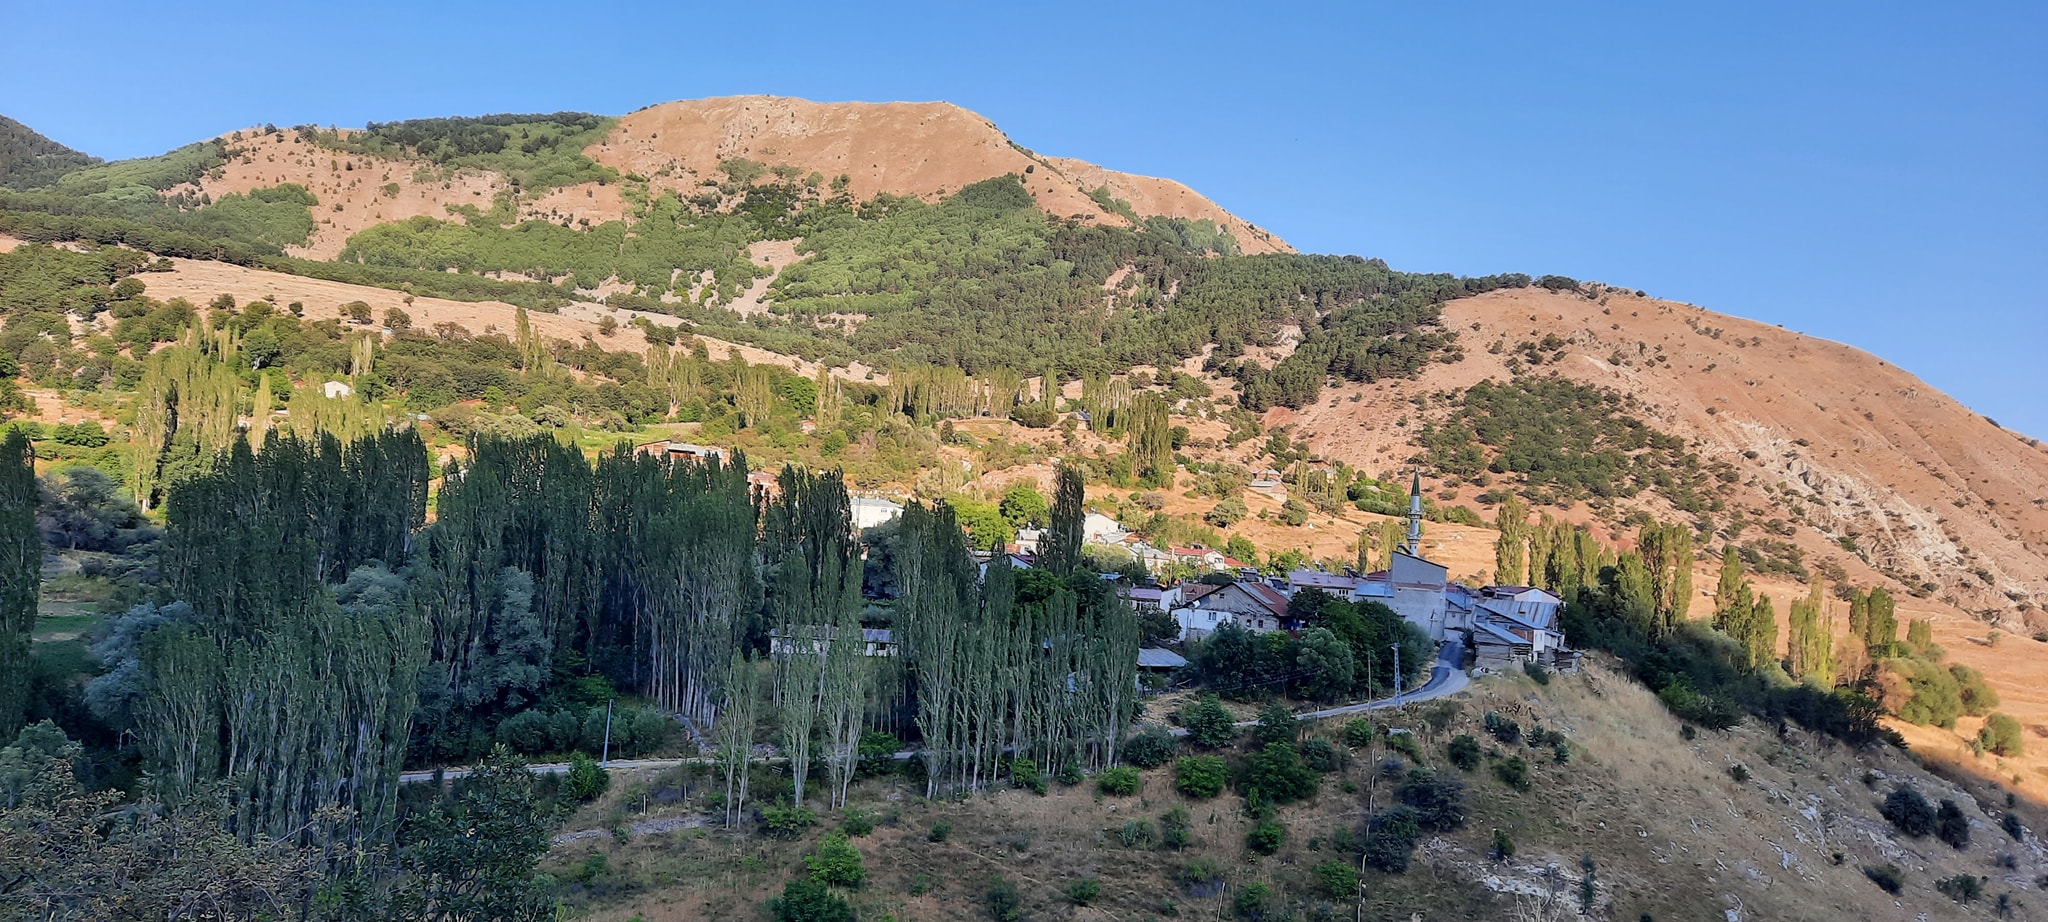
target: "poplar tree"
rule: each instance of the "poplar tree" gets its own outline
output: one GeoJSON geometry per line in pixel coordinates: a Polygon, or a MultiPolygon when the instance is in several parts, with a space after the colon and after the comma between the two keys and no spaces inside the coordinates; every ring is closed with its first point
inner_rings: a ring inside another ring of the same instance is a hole
{"type": "Polygon", "coordinates": [[[1867,621],[1864,636],[1867,646],[1873,650],[1890,651],[1898,642],[1897,633],[1896,604],[1889,592],[1882,587],[1876,587],[1869,592],[1867,621]]]}
{"type": "Polygon", "coordinates": [[[1498,585],[1522,585],[1526,570],[1527,548],[1530,529],[1527,520],[1529,509],[1526,503],[1517,496],[1511,495],[1500,503],[1496,518],[1498,534],[1495,544],[1496,563],[1494,581],[1498,585]]]}
{"type": "Polygon", "coordinates": [[[1378,546],[1375,554],[1373,570],[1390,570],[1394,552],[1401,544],[1405,536],[1405,528],[1401,519],[1391,518],[1381,519],[1378,531],[1378,546]]]}
{"type": "Polygon", "coordinates": [[[1714,627],[1740,640],[1744,635],[1733,628],[1739,618],[1747,618],[1750,602],[1743,567],[1736,549],[1732,545],[1725,547],[1716,590],[1716,608],[1714,618],[1714,627]]]}
{"type": "Polygon", "coordinates": [[[1643,527],[1639,540],[1639,549],[1650,574],[1655,617],[1653,624],[1655,633],[1661,635],[1674,629],[1686,619],[1690,604],[1691,574],[1694,561],[1691,533],[1684,526],[1652,523],[1643,527]]]}
{"type": "Polygon", "coordinates": [[[1816,579],[1805,599],[1793,602],[1789,615],[1788,642],[1789,670],[1794,677],[1815,683],[1825,688],[1833,686],[1837,666],[1832,651],[1832,625],[1826,614],[1823,584],[1816,579]]]}
{"type": "Polygon", "coordinates": [[[30,646],[39,597],[41,543],[35,520],[37,490],[31,442],[20,428],[13,428],[0,441],[0,739],[12,740],[23,724],[30,671],[30,646]]]}
{"type": "Polygon", "coordinates": [[[745,804],[749,794],[749,779],[754,735],[758,726],[760,691],[759,669],[750,654],[743,651],[734,654],[727,664],[724,680],[720,685],[722,711],[717,725],[718,759],[725,778],[725,825],[735,827],[745,815],[745,804]]]}
{"type": "Polygon", "coordinates": [[[1748,651],[1750,669],[1755,670],[1761,669],[1776,659],[1778,631],[1774,608],[1768,595],[1756,594],[1745,623],[1744,645],[1748,651]]]}
{"type": "Polygon", "coordinates": [[[1130,419],[1128,449],[1133,476],[1140,485],[1149,488],[1171,488],[1174,481],[1171,426],[1166,399],[1157,393],[1143,393],[1132,399],[1128,415],[1130,419]]]}
{"type": "Polygon", "coordinates": [[[1049,515],[1049,524],[1040,540],[1036,565],[1062,578],[1080,565],[1083,536],[1085,490],[1081,473],[1078,469],[1062,463],[1055,469],[1055,493],[1049,515]]]}
{"type": "Polygon", "coordinates": [[[769,509],[764,539],[772,556],[769,604],[784,650],[775,656],[776,690],[794,783],[793,802],[802,805],[814,729],[823,718],[828,734],[827,768],[831,771],[835,806],[853,767],[866,688],[860,677],[862,650],[858,616],[862,568],[854,539],[850,502],[840,474],[821,476],[787,465],[779,477],[780,497],[769,509]]]}

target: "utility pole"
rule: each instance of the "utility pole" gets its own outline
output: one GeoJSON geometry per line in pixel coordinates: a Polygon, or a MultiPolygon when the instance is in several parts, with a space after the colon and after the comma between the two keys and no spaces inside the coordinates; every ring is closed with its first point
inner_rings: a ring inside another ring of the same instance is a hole
{"type": "Polygon", "coordinates": [[[1398,643],[1391,645],[1394,659],[1394,680],[1395,690],[1394,703],[1397,708],[1401,705],[1402,683],[1402,673],[1400,668],[1399,653],[1400,646],[1398,643]]]}
{"type": "Polygon", "coordinates": [[[610,699],[607,703],[607,713],[605,730],[600,763],[601,767],[608,767],[609,737],[612,726],[613,707],[616,699],[610,699]]]}

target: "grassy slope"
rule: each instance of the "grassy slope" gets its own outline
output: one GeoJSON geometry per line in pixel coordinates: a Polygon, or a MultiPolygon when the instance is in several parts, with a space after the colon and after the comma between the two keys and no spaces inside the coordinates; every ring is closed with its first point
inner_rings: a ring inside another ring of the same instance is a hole
{"type": "MultiPolygon", "coordinates": [[[[1855,753],[1794,731],[1784,737],[1755,725],[1686,743],[1676,722],[1639,686],[1596,665],[1579,677],[1557,677],[1547,688],[1519,675],[1485,680],[1450,704],[1447,729],[1430,735],[1417,712],[1405,718],[1430,737],[1431,767],[1452,772],[1440,753],[1450,734],[1473,732],[1487,709],[1541,723],[1572,737],[1574,758],[1565,766],[1523,747],[1535,768],[1532,791],[1516,793],[1482,770],[1466,776],[1472,818],[1461,831],[1424,840],[1405,876],[1369,874],[1362,919],[1508,918],[1547,890],[1553,867],[1564,895],[1575,903],[1582,854],[1596,860],[1600,913],[1609,918],[1718,919],[1731,909],[1742,919],[1932,919],[1988,917],[1998,893],[2010,893],[2023,906],[2042,902],[2029,883],[2048,868],[2033,837],[2018,847],[1996,827],[2003,800],[1977,802],[1894,751],[1855,753]],[[1931,799],[1956,798],[1973,821],[1973,845],[1959,853],[1933,839],[1901,841],[1875,813],[1889,779],[1867,788],[1864,773],[1910,780],[1931,799]],[[1933,880],[1961,873],[1988,876],[1985,900],[1967,909],[1933,890],[1933,880]],[[1907,889],[1895,900],[1865,879],[1860,866],[1891,862],[1905,868],[1907,889]],[[1486,858],[1494,828],[1506,829],[1519,846],[1511,862],[1486,858]],[[2017,870],[2003,871],[1993,861],[2005,852],[2017,855],[2017,870]],[[1733,781],[1727,767],[1740,762],[1751,772],[1747,782],[1733,781]]],[[[1091,785],[1055,789],[1045,798],[1009,791],[947,803],[927,803],[898,781],[865,782],[855,789],[855,803],[885,819],[872,836],[855,841],[866,858],[871,883],[853,898],[863,917],[911,920],[985,917],[982,901],[990,878],[998,873],[1019,885],[1029,918],[1149,918],[1175,911],[1181,918],[1226,918],[1235,888],[1262,881],[1281,893],[1301,917],[1351,917],[1353,908],[1320,897],[1307,869],[1334,857],[1329,835],[1361,820],[1364,794],[1346,794],[1332,777],[1314,800],[1281,809],[1289,842],[1270,859],[1246,853],[1237,796],[1190,803],[1172,790],[1169,770],[1147,771],[1139,796],[1098,799],[1091,785]],[[1123,847],[1116,835],[1128,818],[1156,818],[1176,805],[1189,808],[1196,844],[1182,852],[1123,847]],[[1228,885],[1221,893],[1192,893],[1175,879],[1183,864],[1203,857],[1217,862],[1228,885]],[[1070,882],[1099,877],[1103,895],[1086,910],[1068,905],[1062,895],[1070,882]],[[932,825],[951,823],[948,841],[929,841],[932,825]]],[[[607,870],[566,890],[595,920],[749,918],[794,874],[819,833],[793,844],[709,828],[684,828],[630,839],[589,838],[557,846],[548,864],[566,880],[601,854],[607,870]]],[[[677,792],[673,779],[615,780],[613,796],[571,819],[568,829],[597,828],[689,814],[716,785],[699,782],[684,803],[640,813],[634,807],[677,792]]],[[[1362,788],[1368,766],[1356,758],[1343,776],[1362,788]]]]}

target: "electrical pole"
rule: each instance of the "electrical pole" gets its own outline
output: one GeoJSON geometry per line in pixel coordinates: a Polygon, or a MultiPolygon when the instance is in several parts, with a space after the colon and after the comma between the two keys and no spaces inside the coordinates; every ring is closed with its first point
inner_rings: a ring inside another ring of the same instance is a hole
{"type": "Polygon", "coordinates": [[[1400,707],[1402,690],[1402,676],[1399,657],[1399,643],[1391,645],[1394,659],[1394,680],[1395,690],[1394,703],[1396,707],[1400,707]]]}
{"type": "Polygon", "coordinates": [[[615,703],[615,698],[607,701],[607,713],[605,730],[600,763],[601,767],[608,767],[609,740],[612,724],[613,707],[615,703]]]}

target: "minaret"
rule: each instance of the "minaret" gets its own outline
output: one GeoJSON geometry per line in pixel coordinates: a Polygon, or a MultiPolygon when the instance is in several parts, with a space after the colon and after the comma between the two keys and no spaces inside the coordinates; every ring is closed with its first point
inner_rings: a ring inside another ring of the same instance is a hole
{"type": "Polygon", "coordinates": [[[1411,489],[1410,506],[1408,514],[1409,523],[1405,542],[1402,548],[1403,553],[1420,558],[1420,545],[1424,513],[1422,497],[1420,492],[1419,467],[1415,472],[1411,489]]]}

